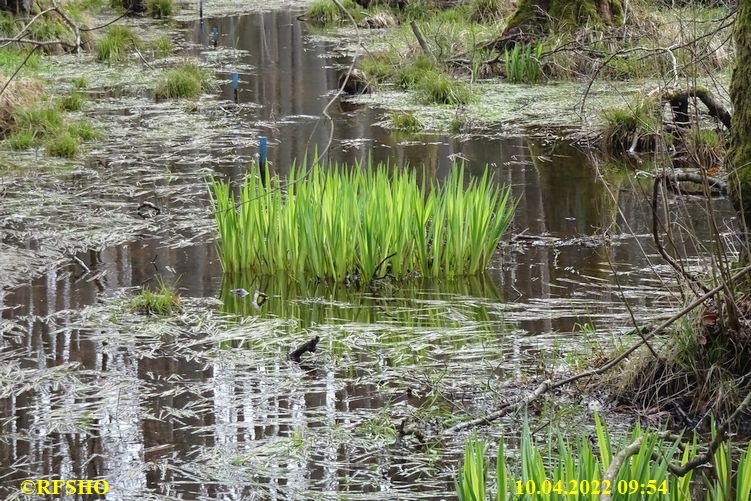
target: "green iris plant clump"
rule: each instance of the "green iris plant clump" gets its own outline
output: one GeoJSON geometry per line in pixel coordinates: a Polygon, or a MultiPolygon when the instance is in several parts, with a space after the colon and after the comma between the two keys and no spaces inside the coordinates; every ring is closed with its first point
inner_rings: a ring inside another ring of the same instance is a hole
{"type": "Polygon", "coordinates": [[[463,166],[456,165],[447,179],[441,183],[418,183],[415,169],[392,169],[387,165],[328,166],[314,164],[309,170],[304,163],[302,167],[293,166],[287,182],[248,175],[237,197],[228,182],[211,180],[212,205],[219,231],[219,251],[225,273],[251,269],[258,273],[285,272],[296,277],[309,275],[339,283],[357,275],[364,283],[388,273],[397,280],[416,275],[450,278],[476,274],[484,270],[511,221],[515,207],[509,188],[494,184],[487,170],[481,177],[466,180],[463,166]]]}
{"type": "MultiPolygon", "coordinates": [[[[559,500],[582,501],[597,501],[607,490],[615,501],[670,501],[700,499],[708,501],[748,501],[751,488],[751,442],[740,455],[738,462],[734,463],[730,451],[734,449],[729,442],[722,444],[713,455],[714,471],[706,475],[702,472],[700,481],[706,488],[706,496],[696,496],[692,484],[693,471],[680,478],[669,473],[668,462],[683,466],[697,456],[697,438],[682,446],[680,438],[664,439],[662,433],[644,429],[637,423],[629,434],[623,436],[617,448],[613,449],[607,427],[595,413],[597,445],[593,446],[588,437],[582,437],[574,448],[559,430],[548,435],[549,445],[537,446],[526,420],[523,426],[518,453],[520,460],[511,462],[505,451],[504,439],[500,440],[495,468],[494,496],[490,499],[501,501],[521,499],[539,501],[559,500]],[[631,444],[638,444],[638,451],[623,462],[611,483],[603,477],[619,451],[631,444]],[[543,455],[555,458],[548,462],[543,455]]],[[[486,501],[488,471],[487,456],[488,445],[473,434],[466,443],[463,461],[456,478],[456,491],[459,501],[486,501]]],[[[713,425],[712,438],[717,434],[713,425]]]]}

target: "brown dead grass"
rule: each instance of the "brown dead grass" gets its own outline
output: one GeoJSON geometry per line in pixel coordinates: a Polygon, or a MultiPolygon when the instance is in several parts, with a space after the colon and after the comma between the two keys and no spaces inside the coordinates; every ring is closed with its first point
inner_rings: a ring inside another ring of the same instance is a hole
{"type": "MultiPolygon", "coordinates": [[[[15,110],[31,106],[34,102],[38,101],[43,93],[43,89],[41,83],[35,80],[20,77],[16,77],[8,86],[0,96],[0,133],[4,134],[11,130],[15,124],[15,110]]],[[[0,73],[0,88],[5,85],[9,77],[0,73]]]]}

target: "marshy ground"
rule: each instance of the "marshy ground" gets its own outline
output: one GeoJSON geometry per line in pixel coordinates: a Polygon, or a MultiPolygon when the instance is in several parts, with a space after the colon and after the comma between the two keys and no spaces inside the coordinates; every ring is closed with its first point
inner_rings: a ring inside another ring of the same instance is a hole
{"type": "MultiPolygon", "coordinates": [[[[632,342],[632,314],[645,323],[659,322],[684,303],[672,269],[661,261],[651,237],[652,213],[646,197],[651,184],[622,167],[605,162],[581,139],[581,81],[538,86],[478,82],[473,91],[484,97],[463,107],[426,107],[395,88],[334,102],[330,112],[335,125],[326,160],[333,162],[373,161],[425,166],[424,176],[445,180],[457,160],[466,162],[467,173],[481,175],[486,165],[519,201],[510,231],[484,274],[462,280],[420,279],[365,290],[280,276],[224,275],[218,258],[207,181],[213,175],[240,182],[258,152],[258,136],[268,136],[271,171],[284,177],[293,163],[329,141],[328,124],[319,118],[353,56],[354,33],[342,42],[299,21],[305,3],[207,4],[202,23],[191,6],[183,5],[172,21],[125,20],[147,42],[154,31],[170,37],[175,49],[160,55],[158,43],[142,50],[147,65],[131,53],[129,63],[102,63],[95,53],[43,56],[33,73],[54,97],[79,92],[86,102],[67,106],[66,121],[87,120],[98,132],[70,158],[55,156],[41,143],[20,152],[5,141],[0,148],[0,277],[0,498],[21,498],[17,485],[26,478],[106,478],[112,499],[453,499],[455,472],[467,434],[445,435],[451,425],[490,411],[544,379],[573,372],[632,342]],[[157,90],[166,73],[191,60],[211,77],[192,99],[173,100],[157,90]],[[393,130],[393,110],[413,112],[423,133],[393,130]],[[316,352],[295,363],[287,354],[314,336],[321,337],[316,352]],[[270,299],[259,309],[231,290],[262,290],[270,299]],[[451,134],[451,121],[459,112],[476,125],[451,134]],[[139,298],[143,288],[176,290],[173,297],[139,298]],[[230,80],[239,73],[238,103],[230,80]],[[160,211],[138,211],[145,201],[160,211]]],[[[606,393],[565,391],[542,399],[531,410],[531,418],[578,434],[597,408],[617,431],[638,417],[658,425],[668,418],[653,408],[617,410],[606,393]]],[[[674,196],[667,208],[690,222],[672,225],[685,267],[700,271],[717,234],[731,246],[735,242],[734,211],[725,198],[712,201],[719,229],[705,223],[703,199],[674,196]]],[[[596,83],[587,100],[587,117],[630,100],[650,82],[596,83]]],[[[490,436],[518,437],[520,416],[511,415],[482,432],[490,436]]]]}

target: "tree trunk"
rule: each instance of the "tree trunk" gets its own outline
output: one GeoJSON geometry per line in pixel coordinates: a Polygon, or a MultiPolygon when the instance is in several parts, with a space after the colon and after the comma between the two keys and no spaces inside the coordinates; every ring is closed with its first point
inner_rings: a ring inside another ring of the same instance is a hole
{"type": "Polygon", "coordinates": [[[742,223],[742,227],[746,234],[751,226],[751,0],[740,0],[737,15],[734,35],[736,46],[736,62],[732,75],[730,92],[733,108],[732,125],[730,135],[730,144],[726,163],[727,169],[731,174],[730,191],[731,199],[742,223]]]}
{"type": "Polygon", "coordinates": [[[32,4],[32,0],[0,0],[0,10],[5,11],[12,12],[16,14],[21,14],[28,15],[30,12],[32,4]]]}
{"type": "Polygon", "coordinates": [[[622,0],[586,0],[582,1],[568,0],[520,0],[517,7],[504,32],[502,38],[515,38],[528,41],[533,39],[537,36],[546,34],[553,29],[560,31],[564,30],[571,31],[586,25],[596,29],[601,28],[622,22],[623,16],[623,5],[622,0]]]}

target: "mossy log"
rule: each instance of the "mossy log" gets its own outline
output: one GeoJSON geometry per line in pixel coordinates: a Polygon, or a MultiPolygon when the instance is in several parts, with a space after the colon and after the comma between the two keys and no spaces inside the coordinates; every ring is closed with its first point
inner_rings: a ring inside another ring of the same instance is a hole
{"type": "Polygon", "coordinates": [[[689,99],[693,98],[697,98],[706,106],[710,116],[714,117],[720,120],[726,128],[730,129],[732,125],[731,113],[720,103],[708,89],[701,87],[695,87],[687,90],[670,92],[664,95],[664,99],[670,103],[673,113],[675,122],[678,127],[689,127],[691,122],[689,112],[688,114],[689,99]]]}
{"type": "Polygon", "coordinates": [[[520,0],[514,13],[495,47],[502,48],[518,42],[529,42],[547,34],[552,30],[563,31],[573,31],[580,27],[587,26],[597,29],[601,29],[622,23],[624,12],[622,0],[586,0],[582,1],[566,0],[520,0]]]}
{"type": "Polygon", "coordinates": [[[740,0],[736,20],[734,35],[736,47],[736,63],[732,75],[730,91],[733,110],[730,144],[726,161],[727,170],[732,173],[729,186],[730,196],[736,210],[741,218],[744,229],[747,234],[751,223],[751,0],[740,0]]]}

